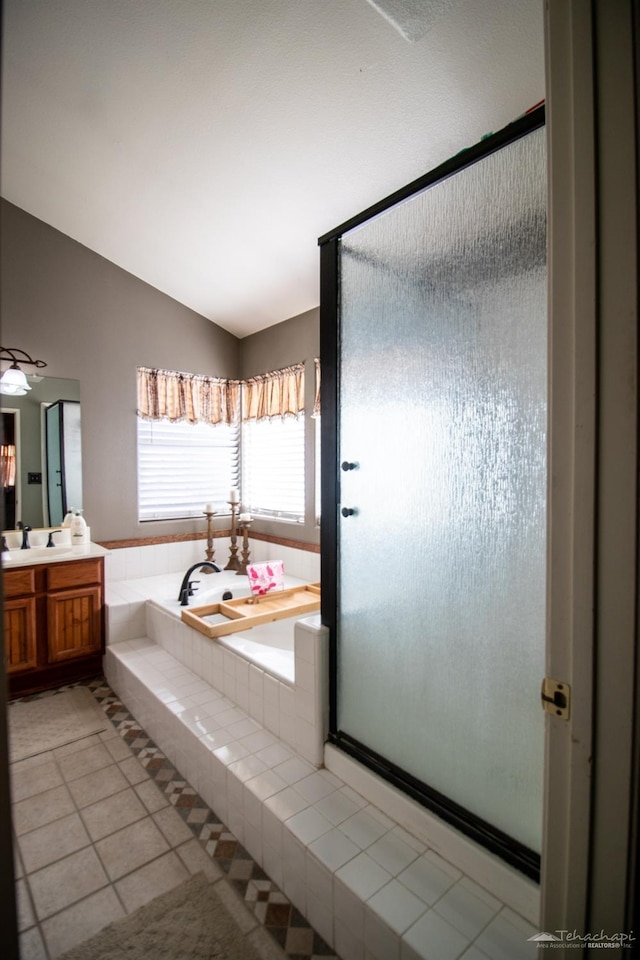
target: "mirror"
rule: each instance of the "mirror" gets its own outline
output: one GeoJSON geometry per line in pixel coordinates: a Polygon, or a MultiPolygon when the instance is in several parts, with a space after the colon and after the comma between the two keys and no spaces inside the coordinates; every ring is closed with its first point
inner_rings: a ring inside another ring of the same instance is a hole
{"type": "Polygon", "coordinates": [[[3,528],[14,529],[19,519],[33,527],[56,526],[60,524],[67,509],[82,509],[81,453],[80,444],[80,386],[78,381],[51,377],[35,378],[27,377],[32,388],[26,396],[0,395],[0,409],[2,417],[1,459],[4,515],[3,528]]]}

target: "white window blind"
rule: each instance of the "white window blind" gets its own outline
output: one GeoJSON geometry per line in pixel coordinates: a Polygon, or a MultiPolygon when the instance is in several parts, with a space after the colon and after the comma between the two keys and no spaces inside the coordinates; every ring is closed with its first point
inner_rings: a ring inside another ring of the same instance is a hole
{"type": "Polygon", "coordinates": [[[229,513],[228,501],[230,488],[238,485],[238,425],[200,423],[192,424],[186,421],[146,420],[138,417],[138,515],[140,521],[176,519],[202,515],[205,504],[212,503],[217,513],[229,513]]]}
{"type": "Polygon", "coordinates": [[[305,498],[305,445],[304,412],[295,417],[276,418],[244,421],[242,425],[242,500],[243,510],[261,516],[299,522],[304,522],[305,498]]]}

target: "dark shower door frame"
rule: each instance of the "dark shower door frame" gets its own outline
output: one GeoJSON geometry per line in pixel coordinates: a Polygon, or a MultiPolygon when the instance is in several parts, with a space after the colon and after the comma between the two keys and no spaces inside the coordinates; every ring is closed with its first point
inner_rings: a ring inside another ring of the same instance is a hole
{"type": "Polygon", "coordinates": [[[446,179],[543,126],[545,122],[545,107],[541,104],[498,132],[463,151],[431,171],[319,238],[320,254],[320,350],[322,370],[321,433],[322,465],[321,491],[322,507],[321,542],[322,621],[330,630],[329,664],[330,681],[329,741],[436,814],[445,821],[536,881],[540,879],[540,855],[394,764],[351,736],[339,729],[337,703],[338,669],[338,598],[339,517],[337,507],[340,501],[339,484],[338,439],[340,328],[339,307],[340,295],[339,256],[340,241],[343,235],[427,188],[446,179]]]}

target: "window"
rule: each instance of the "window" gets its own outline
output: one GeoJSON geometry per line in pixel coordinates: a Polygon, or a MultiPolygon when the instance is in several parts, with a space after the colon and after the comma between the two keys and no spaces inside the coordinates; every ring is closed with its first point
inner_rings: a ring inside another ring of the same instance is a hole
{"type": "Polygon", "coordinates": [[[304,522],[305,497],[304,362],[243,381],[242,386],[242,509],[261,516],[297,522],[304,522]]]}
{"type": "Polygon", "coordinates": [[[138,515],[140,521],[176,519],[202,515],[206,503],[212,503],[216,513],[228,513],[229,488],[238,485],[238,425],[198,423],[193,424],[186,421],[146,420],[138,417],[138,515]]]}
{"type": "Polygon", "coordinates": [[[242,426],[242,492],[241,497],[244,510],[261,516],[299,522],[304,522],[305,500],[305,444],[304,411],[295,416],[281,417],[257,420],[246,420],[242,426]]]}
{"type": "Polygon", "coordinates": [[[141,367],[137,371],[138,413],[138,516],[140,521],[178,519],[202,515],[206,503],[212,503],[216,512],[228,513],[229,489],[238,482],[238,438],[240,386],[237,381],[141,367]]]}
{"type": "Polygon", "coordinates": [[[242,452],[242,482],[241,501],[243,510],[260,516],[302,523],[305,515],[304,363],[289,367],[240,382],[138,367],[138,515],[140,521],[178,519],[202,515],[205,503],[212,503],[217,513],[228,513],[229,488],[239,486],[240,440],[242,452]],[[240,436],[240,403],[242,407],[242,431],[240,436]]]}

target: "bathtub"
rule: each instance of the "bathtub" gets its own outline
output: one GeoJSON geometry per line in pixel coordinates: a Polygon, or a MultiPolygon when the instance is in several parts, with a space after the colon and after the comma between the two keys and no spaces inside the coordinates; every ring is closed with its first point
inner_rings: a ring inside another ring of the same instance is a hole
{"type": "Polygon", "coordinates": [[[256,626],[248,630],[223,637],[216,641],[245,659],[281,680],[293,685],[295,678],[294,642],[295,623],[301,618],[291,617],[256,626]]]}
{"type": "MultiPolygon", "coordinates": [[[[295,665],[294,644],[295,624],[301,617],[295,616],[264,624],[209,641],[229,649],[279,679],[293,685],[295,678],[295,665]]],[[[224,593],[229,590],[235,599],[251,595],[246,579],[229,571],[208,575],[194,571],[193,577],[200,581],[198,590],[190,599],[190,606],[195,607],[220,602],[224,593]]],[[[150,596],[149,600],[180,619],[182,608],[177,599],[181,580],[176,576],[173,596],[166,597],[166,577],[163,586],[163,596],[150,596]]],[[[299,586],[307,582],[297,578],[285,575],[285,588],[299,586]]]]}
{"type": "MultiPolygon", "coordinates": [[[[112,678],[117,693],[119,684],[131,683],[130,694],[142,683],[160,697],[165,685],[164,673],[169,677],[186,667],[198,681],[193,697],[206,697],[210,687],[224,696],[272,735],[282,740],[314,767],[322,765],[328,722],[328,629],[321,624],[319,613],[303,614],[241,630],[224,638],[211,639],[182,621],[183,609],[177,599],[184,571],[107,582],[107,648],[105,654],[105,676],[112,678]],[[160,658],[145,674],[145,657],[160,658]]],[[[221,601],[223,592],[230,590],[236,599],[249,593],[248,579],[228,571],[207,575],[196,570],[193,575],[200,588],[190,600],[191,607],[203,606],[221,601]]],[[[304,586],[309,580],[285,575],[285,588],[304,586]]]]}

